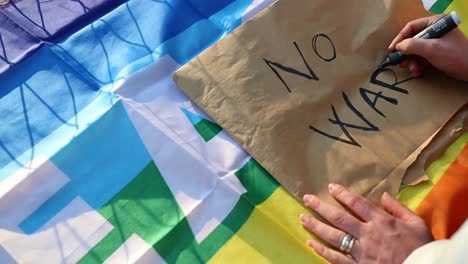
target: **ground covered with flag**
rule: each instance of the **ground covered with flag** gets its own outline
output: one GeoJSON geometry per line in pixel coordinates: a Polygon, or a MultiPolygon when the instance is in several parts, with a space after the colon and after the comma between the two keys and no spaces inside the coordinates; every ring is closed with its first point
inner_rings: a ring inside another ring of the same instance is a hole
{"type": "MultiPolygon", "coordinates": [[[[69,0],[53,1],[23,0],[12,1],[4,0],[0,2],[0,128],[0,263],[203,263],[207,262],[220,263],[320,263],[325,262],[305,246],[305,241],[311,237],[299,224],[298,215],[306,210],[276,182],[269,174],[216,124],[185,96],[172,80],[174,71],[273,2],[269,0],[69,0]]],[[[468,134],[465,134],[448,149],[445,155],[429,167],[430,182],[404,190],[399,198],[430,222],[439,239],[454,233],[448,222],[459,221],[442,201],[452,181],[468,171],[468,134]]],[[[445,12],[466,4],[461,1],[429,1],[425,4],[434,11],[445,12]]],[[[467,183],[454,193],[467,191],[467,183]]]]}

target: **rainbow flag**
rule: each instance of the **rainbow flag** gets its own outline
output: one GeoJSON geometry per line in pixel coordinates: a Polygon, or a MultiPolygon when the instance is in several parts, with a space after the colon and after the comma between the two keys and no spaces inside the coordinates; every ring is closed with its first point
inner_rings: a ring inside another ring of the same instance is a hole
{"type": "Polygon", "coordinates": [[[462,20],[460,27],[463,32],[468,35],[468,2],[465,0],[423,0],[424,5],[430,12],[438,14],[443,13],[449,13],[455,10],[462,20]]]}
{"type": "MultiPolygon", "coordinates": [[[[24,0],[0,0],[0,164],[0,263],[208,263],[326,263],[304,243],[313,236],[300,227],[298,216],[307,210],[290,195],[251,157],[215,123],[185,96],[172,80],[172,74],[182,65],[256,14],[272,4],[273,0],[56,0],[45,1],[24,0]]],[[[427,219],[441,214],[431,206],[434,201],[444,201],[444,187],[439,191],[442,182],[450,182],[454,175],[466,167],[468,136],[464,135],[433,168],[432,182],[405,190],[399,198],[427,219]]],[[[442,237],[450,234],[443,219],[436,225],[442,237]]]]}
{"type": "Polygon", "coordinates": [[[38,1],[30,0],[12,1],[1,1],[0,24],[0,168],[0,263],[117,263],[164,263],[249,262],[267,263],[272,261],[304,263],[314,260],[321,261],[304,243],[310,235],[298,224],[298,215],[306,210],[292,197],[253,159],[216,124],[185,96],[172,81],[172,74],[183,64],[273,2],[253,0],[148,0],[38,1]]]}
{"type": "Polygon", "coordinates": [[[424,182],[415,186],[407,187],[399,194],[398,199],[424,219],[430,228],[435,239],[446,239],[451,237],[468,218],[468,204],[465,202],[468,197],[468,132],[466,132],[453,143],[438,160],[432,162],[426,171],[429,181],[424,182]]]}

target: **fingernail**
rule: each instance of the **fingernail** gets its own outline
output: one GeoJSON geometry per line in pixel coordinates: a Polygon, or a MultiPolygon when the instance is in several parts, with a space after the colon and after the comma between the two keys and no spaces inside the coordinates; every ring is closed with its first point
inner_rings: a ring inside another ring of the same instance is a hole
{"type": "Polygon", "coordinates": [[[312,196],[310,195],[304,195],[303,200],[305,204],[307,204],[312,200],[312,196]]]}
{"type": "Polygon", "coordinates": [[[334,192],[338,189],[338,185],[333,183],[330,183],[328,186],[329,192],[333,193],[334,192]]]}
{"type": "Polygon", "coordinates": [[[382,196],[382,197],[386,199],[389,198],[390,195],[386,192],[384,192],[382,196]]]}
{"type": "Polygon", "coordinates": [[[304,214],[300,214],[300,221],[301,223],[305,223],[307,220],[307,216],[304,214]]]}
{"type": "Polygon", "coordinates": [[[397,44],[395,48],[396,50],[400,50],[401,46],[401,44],[397,44]]]}
{"type": "Polygon", "coordinates": [[[312,240],[309,240],[307,243],[309,247],[313,248],[316,251],[320,249],[321,244],[316,241],[312,240]]]}

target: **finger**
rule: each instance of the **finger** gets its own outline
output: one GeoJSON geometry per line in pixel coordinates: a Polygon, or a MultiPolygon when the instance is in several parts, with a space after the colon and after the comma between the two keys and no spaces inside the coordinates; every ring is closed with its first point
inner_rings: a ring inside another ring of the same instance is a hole
{"type": "Polygon", "coordinates": [[[400,65],[400,68],[407,68],[409,64],[409,60],[407,59],[405,60],[401,63],[400,63],[399,67],[400,65]]]}
{"type": "Polygon", "coordinates": [[[356,237],[359,237],[359,235],[362,223],[348,213],[322,201],[317,197],[313,195],[305,195],[304,200],[305,204],[312,210],[321,216],[331,224],[335,227],[346,232],[351,234],[356,237]]]}
{"type": "Polygon", "coordinates": [[[428,26],[428,18],[420,18],[413,21],[407,23],[403,29],[399,32],[395,38],[394,38],[389,47],[390,50],[394,50],[396,44],[405,39],[413,37],[415,35],[424,29],[428,26]]]}
{"type": "Polygon", "coordinates": [[[348,208],[357,216],[366,222],[371,220],[374,216],[380,212],[376,206],[375,206],[362,196],[352,193],[347,190],[342,186],[337,184],[329,184],[329,190],[331,194],[335,199],[348,208]]]}
{"type": "Polygon", "coordinates": [[[422,71],[419,61],[416,59],[410,59],[408,64],[410,65],[408,67],[411,73],[414,77],[418,77],[420,76],[422,71]]]}
{"type": "Polygon", "coordinates": [[[420,77],[423,73],[423,72],[429,65],[429,63],[424,59],[420,57],[413,57],[413,58],[406,60],[408,64],[408,67],[411,73],[414,77],[420,77]]]}
{"type": "Polygon", "coordinates": [[[415,214],[409,209],[385,192],[382,196],[381,199],[381,203],[385,211],[386,211],[396,218],[401,220],[405,222],[410,222],[418,218],[419,217],[415,214]]]}
{"type": "Polygon", "coordinates": [[[314,249],[315,252],[333,264],[339,263],[340,264],[349,264],[356,263],[354,260],[347,256],[339,252],[326,247],[318,242],[319,241],[311,240],[307,242],[309,246],[314,249]]]}
{"type": "Polygon", "coordinates": [[[394,50],[396,45],[397,44],[403,40],[409,38],[411,38],[444,16],[442,15],[437,15],[435,16],[422,18],[414,20],[406,24],[405,26],[397,35],[393,40],[388,48],[390,49],[388,50],[394,50]]]}
{"type": "Polygon", "coordinates": [[[435,53],[440,45],[439,43],[440,39],[427,39],[409,38],[411,39],[406,39],[396,45],[396,49],[400,51],[405,54],[412,55],[416,55],[425,58],[431,57],[430,56],[435,53]]]}
{"type": "MultiPolygon", "coordinates": [[[[338,249],[346,235],[343,231],[339,230],[328,225],[312,217],[301,213],[300,220],[303,226],[308,230],[313,233],[324,241],[328,243],[338,249]]],[[[352,256],[357,257],[355,256],[360,256],[361,253],[359,249],[359,240],[357,238],[351,251],[352,256]]]]}
{"type": "Polygon", "coordinates": [[[419,65],[421,73],[421,75],[423,74],[426,69],[430,66],[430,64],[426,59],[422,58],[419,57],[418,60],[419,65]]]}
{"type": "Polygon", "coordinates": [[[328,225],[318,220],[313,217],[303,214],[300,216],[300,220],[303,226],[308,230],[313,233],[318,237],[335,247],[338,248],[340,247],[342,241],[346,235],[346,233],[342,231],[328,225]]]}
{"type": "Polygon", "coordinates": [[[426,67],[418,60],[414,65],[412,69],[410,69],[413,76],[414,77],[418,77],[422,76],[424,68],[426,67]]]}

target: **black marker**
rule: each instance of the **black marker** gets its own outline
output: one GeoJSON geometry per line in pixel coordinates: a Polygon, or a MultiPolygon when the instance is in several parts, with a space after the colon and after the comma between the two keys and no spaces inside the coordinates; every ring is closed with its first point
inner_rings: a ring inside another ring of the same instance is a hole
{"type": "MultiPolygon", "coordinates": [[[[415,36],[413,38],[428,39],[434,39],[441,38],[452,30],[456,28],[461,22],[461,20],[455,11],[454,11],[444,17],[415,36]]],[[[407,59],[409,55],[404,54],[399,51],[394,51],[388,55],[386,59],[379,67],[380,70],[386,67],[391,66],[397,65],[401,63],[406,59],[407,59]]]]}

